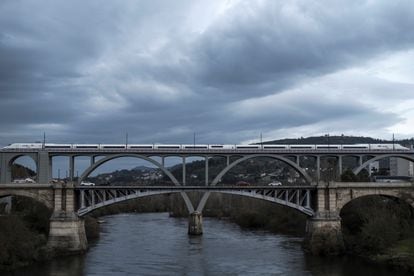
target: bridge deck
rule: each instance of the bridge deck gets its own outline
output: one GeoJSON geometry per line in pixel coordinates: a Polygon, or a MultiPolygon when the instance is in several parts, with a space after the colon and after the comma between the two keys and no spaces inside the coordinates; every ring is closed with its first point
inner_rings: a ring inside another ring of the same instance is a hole
{"type": "Polygon", "coordinates": [[[197,154],[204,155],[208,154],[217,155],[224,154],[222,155],[249,154],[278,154],[282,155],[297,154],[301,155],[306,153],[307,154],[347,154],[345,155],[354,154],[393,154],[397,153],[402,154],[414,154],[414,150],[384,150],[362,149],[0,149],[0,152],[9,153],[36,153],[42,151],[46,151],[52,154],[141,154],[145,155],[152,154],[197,154]]]}

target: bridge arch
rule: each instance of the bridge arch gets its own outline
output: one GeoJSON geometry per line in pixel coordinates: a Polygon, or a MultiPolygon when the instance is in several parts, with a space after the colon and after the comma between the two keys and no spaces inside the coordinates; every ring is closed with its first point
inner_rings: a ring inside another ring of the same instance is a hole
{"type": "MultiPolygon", "coordinates": [[[[279,155],[270,154],[266,154],[264,153],[262,154],[257,154],[245,156],[239,159],[238,159],[227,166],[217,175],[213,181],[212,180],[211,186],[215,186],[226,173],[231,169],[240,163],[247,160],[259,157],[268,157],[276,159],[286,163],[295,169],[311,184],[312,180],[310,176],[298,165],[294,162],[286,158],[279,155]]],[[[202,212],[207,201],[210,195],[210,192],[206,192],[201,199],[196,210],[200,212],[202,212]]]]}
{"type": "Polygon", "coordinates": [[[54,207],[53,191],[51,190],[44,193],[39,192],[38,190],[22,189],[4,189],[0,190],[0,198],[8,196],[19,196],[23,197],[30,198],[44,205],[45,206],[49,209],[53,209],[54,207]]]}
{"type": "Polygon", "coordinates": [[[374,157],[366,161],[360,166],[352,171],[356,174],[360,173],[362,169],[366,168],[367,166],[373,162],[380,160],[384,158],[391,157],[398,157],[409,161],[414,162],[414,156],[411,156],[407,154],[400,154],[397,153],[393,154],[385,154],[377,156],[374,157]]]}
{"type": "MultiPolygon", "coordinates": [[[[177,179],[173,176],[171,172],[166,169],[163,165],[156,161],[146,156],[138,154],[133,154],[129,153],[129,154],[125,153],[127,154],[120,154],[110,155],[103,158],[97,161],[85,170],[82,174],[78,180],[78,185],[96,169],[108,161],[120,158],[127,157],[131,157],[140,159],[145,160],[151,163],[160,169],[168,176],[175,186],[181,186],[181,185],[177,179]]],[[[182,196],[186,204],[187,208],[190,213],[194,211],[194,208],[191,202],[186,193],[182,192],[181,191],[181,196],[182,196]]]]}
{"type": "Polygon", "coordinates": [[[408,192],[403,192],[398,188],[390,188],[384,189],[386,188],[376,187],[378,188],[355,190],[351,191],[352,196],[342,196],[338,197],[336,204],[336,209],[340,212],[345,205],[356,199],[372,196],[382,196],[396,198],[407,203],[414,209],[414,191],[408,192]]]}
{"type": "Polygon", "coordinates": [[[310,184],[312,181],[311,177],[307,174],[305,170],[304,170],[294,162],[286,158],[279,155],[269,154],[253,154],[255,155],[250,155],[242,157],[243,158],[238,159],[227,166],[217,175],[211,184],[211,186],[215,186],[226,173],[240,163],[247,160],[252,159],[259,157],[267,157],[279,160],[289,165],[293,168],[297,170],[310,184]]]}
{"type": "MultiPolygon", "coordinates": [[[[232,191],[214,191],[214,193],[218,193],[242,196],[270,202],[276,204],[292,208],[308,216],[314,216],[314,211],[310,205],[310,191],[292,190],[289,194],[288,190],[280,191],[282,192],[281,196],[276,196],[270,192],[269,193],[246,190],[236,190],[232,191]],[[287,198],[291,198],[290,202],[287,198]]],[[[130,194],[125,194],[96,203],[83,208],[82,207],[76,212],[80,216],[84,216],[93,211],[100,208],[118,203],[140,198],[165,194],[181,193],[180,191],[174,190],[159,190],[155,191],[142,189],[137,190],[131,190],[130,194]]],[[[99,193],[99,191],[91,190],[90,193],[99,193]]],[[[94,198],[103,197],[98,195],[94,195],[94,198]]]]}
{"type": "MultiPolygon", "coordinates": [[[[32,153],[20,153],[10,157],[7,162],[8,170],[10,173],[8,177],[7,182],[12,182],[15,178],[16,177],[13,173],[12,168],[14,164],[19,164],[15,162],[20,158],[25,159],[26,157],[28,162],[29,161],[33,166],[34,164],[34,169],[29,166],[28,168],[33,171],[35,172],[34,179],[38,183],[39,166],[37,158],[37,155],[36,155],[32,153]]],[[[23,167],[28,167],[24,163],[23,167]]]]}

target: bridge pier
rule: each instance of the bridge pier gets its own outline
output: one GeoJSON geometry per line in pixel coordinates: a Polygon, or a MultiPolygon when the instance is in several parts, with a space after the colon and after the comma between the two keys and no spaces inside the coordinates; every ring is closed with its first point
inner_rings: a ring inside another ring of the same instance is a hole
{"type": "Polygon", "coordinates": [[[202,235],[203,231],[202,226],[202,213],[197,211],[195,211],[190,214],[189,219],[188,234],[191,235],[202,235]]]}
{"type": "Polygon", "coordinates": [[[340,255],[344,250],[344,245],[341,227],[341,219],[339,215],[339,209],[337,207],[337,192],[335,187],[329,185],[329,183],[325,183],[317,185],[316,208],[315,216],[307,220],[306,230],[305,247],[314,255],[340,255]]]}
{"type": "Polygon", "coordinates": [[[72,254],[87,251],[87,242],[84,224],[84,220],[80,218],[73,212],[71,213],[62,213],[56,214],[54,213],[50,219],[50,227],[48,241],[47,246],[49,250],[59,254],[72,254]]]}
{"type": "Polygon", "coordinates": [[[83,219],[78,217],[74,210],[75,201],[74,194],[74,187],[73,182],[69,184],[56,184],[54,187],[54,211],[50,219],[50,227],[47,247],[51,251],[58,254],[72,254],[86,251],[87,247],[87,242],[84,223],[83,219]]]}
{"type": "Polygon", "coordinates": [[[323,212],[325,213],[319,213],[314,217],[307,220],[306,228],[305,247],[314,255],[338,255],[344,252],[344,245],[342,233],[341,228],[341,219],[337,213],[323,212]]]}

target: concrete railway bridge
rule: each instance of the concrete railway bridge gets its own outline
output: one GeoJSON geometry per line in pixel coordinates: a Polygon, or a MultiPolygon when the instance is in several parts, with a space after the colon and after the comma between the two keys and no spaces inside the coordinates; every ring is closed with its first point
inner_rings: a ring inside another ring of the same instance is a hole
{"type": "Polygon", "coordinates": [[[359,163],[353,170],[356,174],[371,163],[384,158],[397,157],[414,162],[414,152],[384,151],[352,151],[346,152],[329,150],[308,152],[298,151],[286,151],[262,152],[258,150],[231,151],[189,150],[170,151],[165,150],[137,151],[124,150],[115,151],[101,150],[97,151],[73,150],[18,150],[0,150],[0,198],[11,196],[20,196],[29,197],[42,203],[54,211],[50,220],[50,229],[48,245],[51,250],[82,251],[87,248],[83,217],[94,210],[105,206],[132,199],[162,194],[180,193],[189,211],[189,234],[202,234],[202,211],[211,193],[234,194],[268,201],[293,208],[309,217],[307,226],[308,238],[311,244],[314,237],[327,235],[337,237],[332,243],[333,247],[342,244],[340,210],[353,199],[373,195],[380,195],[399,198],[414,207],[414,183],[361,183],[321,182],[320,177],[320,160],[324,157],[337,157],[336,169],[342,173],[342,159],[346,156],[356,157],[359,163]],[[96,169],[107,162],[122,157],[135,157],[148,161],[162,170],[171,180],[174,185],[168,186],[79,186],[80,182],[85,179],[96,169]],[[267,157],[282,161],[294,169],[306,180],[306,184],[293,186],[227,186],[217,185],[226,173],[241,162],[260,157],[267,157]],[[64,183],[52,183],[52,160],[54,156],[69,156],[70,178],[74,180],[75,156],[88,156],[92,159],[90,165],[77,180],[64,183]],[[37,183],[16,184],[12,182],[11,167],[14,161],[21,156],[30,156],[37,164],[37,183]],[[186,158],[202,155],[205,159],[205,186],[190,186],[186,184],[186,158]],[[170,156],[180,156],[183,161],[183,178],[179,182],[165,166],[164,159],[170,156]],[[209,158],[220,156],[226,158],[226,166],[210,182],[209,173],[209,158]],[[305,168],[301,167],[301,156],[314,156],[317,170],[315,176],[310,176],[305,168]],[[190,191],[204,192],[197,206],[193,205],[186,193],[190,191]],[[161,158],[161,162],[157,161],[154,156],[161,158]]]}

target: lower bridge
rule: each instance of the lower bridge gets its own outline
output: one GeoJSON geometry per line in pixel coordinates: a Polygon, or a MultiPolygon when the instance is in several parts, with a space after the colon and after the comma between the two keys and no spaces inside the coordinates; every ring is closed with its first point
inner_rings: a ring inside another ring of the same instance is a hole
{"type": "Polygon", "coordinates": [[[414,183],[359,183],[333,182],[314,185],[292,186],[79,186],[72,183],[38,184],[0,184],[0,198],[11,196],[20,196],[29,197],[43,204],[54,211],[50,220],[50,226],[48,246],[51,250],[74,252],[86,250],[87,246],[83,217],[96,209],[129,200],[155,195],[179,193],[185,201],[189,214],[189,234],[202,234],[202,212],[210,193],[224,193],[254,198],[271,202],[292,208],[308,216],[307,231],[307,237],[311,246],[315,237],[334,236],[338,239],[330,241],[332,247],[343,246],[341,231],[341,219],[339,215],[342,208],[354,199],[372,195],[379,195],[398,198],[406,202],[414,208],[414,183]],[[204,194],[196,207],[191,203],[186,192],[196,191],[204,194]]]}

